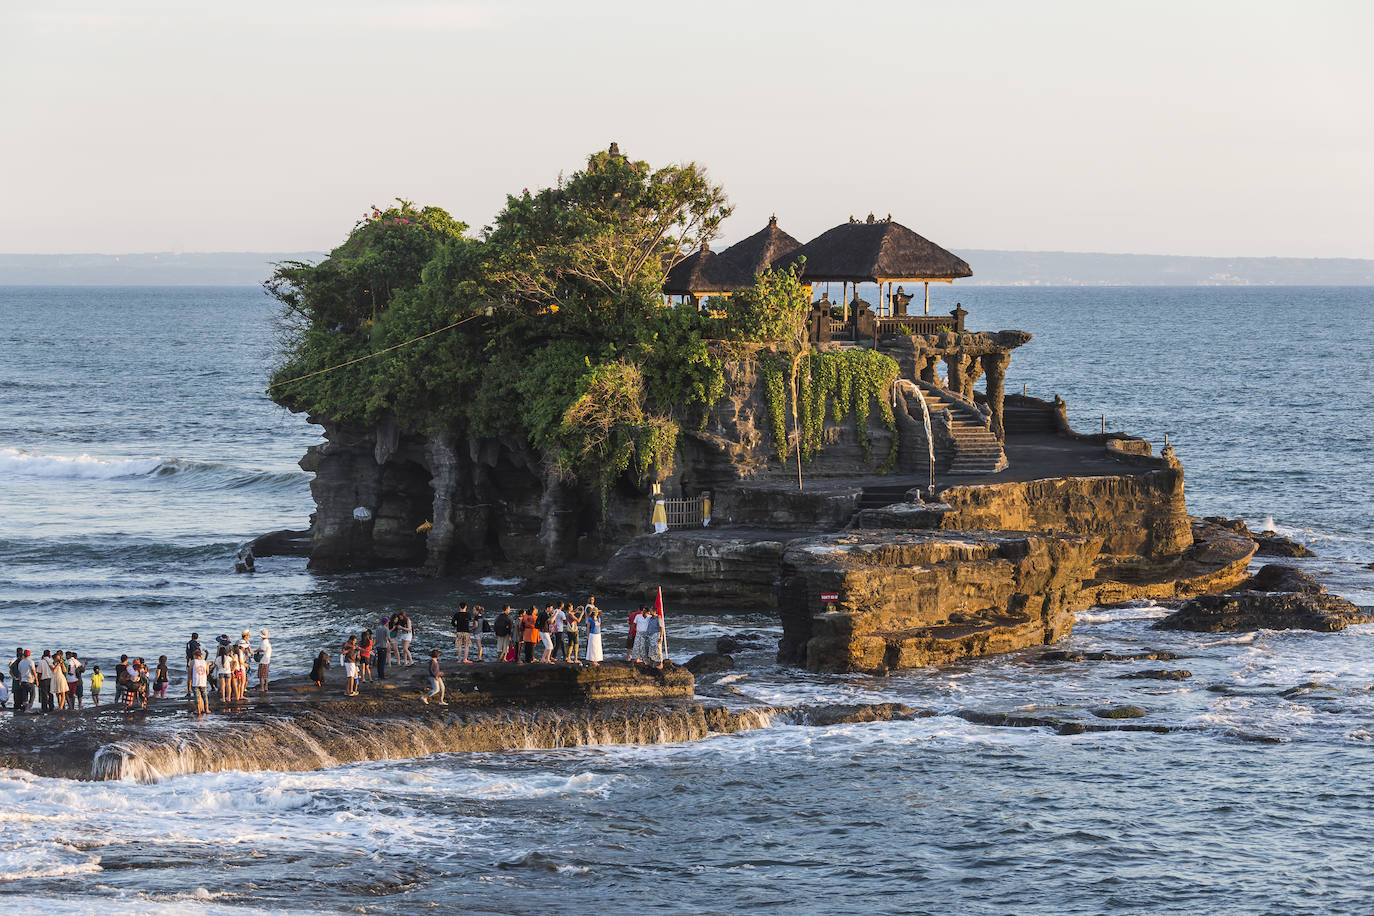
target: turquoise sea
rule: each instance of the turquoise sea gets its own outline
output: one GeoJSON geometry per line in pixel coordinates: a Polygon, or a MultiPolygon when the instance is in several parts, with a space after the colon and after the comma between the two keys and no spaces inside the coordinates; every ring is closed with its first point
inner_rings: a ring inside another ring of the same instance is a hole
{"type": "MultiPolygon", "coordinates": [[[[1338,633],[1185,634],[1149,630],[1165,610],[1146,605],[1084,611],[1064,648],[1121,652],[1170,649],[1193,677],[1174,683],[1120,677],[1159,662],[1038,663],[1034,652],[886,677],[817,676],[776,665],[770,650],[742,652],[730,686],[763,703],[900,701],[935,714],[914,721],[810,727],[778,720],[769,728],[687,744],[437,756],[294,772],[172,776],[152,784],[67,782],[0,770],[0,900],[10,908],[60,912],[336,912],[1047,913],[1320,913],[1369,911],[1374,881],[1365,861],[1374,815],[1364,780],[1374,776],[1374,624],[1338,633]],[[1070,713],[1132,702],[1167,731],[1059,736],[1045,729],[983,727],[953,714],[963,711],[1070,713]]],[[[377,614],[404,607],[417,620],[420,646],[449,644],[443,626],[460,597],[495,603],[522,584],[483,577],[436,583],[406,573],[317,576],[296,559],[263,559],[255,576],[234,575],[233,554],[244,540],[270,529],[304,526],[312,509],[307,476],[295,464],[318,431],[263,396],[274,341],[273,304],[256,288],[7,288],[0,288],[0,645],[75,648],[92,664],[127,653],[175,658],[188,635],[271,628],[280,668],[303,672],[314,653],[377,614]]],[[[1306,541],[1320,556],[1300,565],[1357,604],[1374,601],[1374,412],[1374,288],[997,288],[935,290],[938,311],[963,302],[971,329],[1023,328],[1035,339],[1013,355],[1007,389],[1066,398],[1077,429],[1109,427],[1173,443],[1185,465],[1192,513],[1239,516],[1306,541]]],[[[774,618],[756,607],[669,612],[679,662],[736,629],[781,632],[774,618]]]]}

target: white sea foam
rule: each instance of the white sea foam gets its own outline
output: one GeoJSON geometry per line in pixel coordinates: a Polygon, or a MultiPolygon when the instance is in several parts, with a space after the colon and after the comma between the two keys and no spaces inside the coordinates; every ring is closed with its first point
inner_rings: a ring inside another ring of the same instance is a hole
{"type": "Polygon", "coordinates": [[[0,448],[0,474],[44,478],[89,479],[113,479],[151,476],[169,463],[162,457],[142,458],[103,458],[83,453],[76,456],[47,455],[12,447],[0,448]]]}
{"type": "Polygon", "coordinates": [[[508,578],[496,576],[486,576],[475,580],[475,584],[485,587],[491,588],[504,587],[512,587],[522,584],[525,580],[517,577],[513,578],[508,578]]]}

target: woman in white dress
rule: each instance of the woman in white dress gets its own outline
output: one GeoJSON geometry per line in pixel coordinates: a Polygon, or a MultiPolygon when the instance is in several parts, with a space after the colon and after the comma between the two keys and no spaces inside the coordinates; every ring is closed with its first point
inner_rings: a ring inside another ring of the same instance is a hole
{"type": "Polygon", "coordinates": [[[600,609],[593,605],[588,607],[586,614],[587,628],[586,661],[593,667],[597,667],[603,658],[602,645],[602,627],[600,609]]]}

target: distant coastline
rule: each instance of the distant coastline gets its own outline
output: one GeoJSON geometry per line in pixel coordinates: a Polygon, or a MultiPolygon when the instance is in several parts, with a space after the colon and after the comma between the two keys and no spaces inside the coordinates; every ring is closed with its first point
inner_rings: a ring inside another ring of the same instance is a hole
{"type": "MultiPolygon", "coordinates": [[[[961,249],[955,251],[972,265],[975,274],[958,285],[1009,286],[1374,286],[1374,259],[1254,257],[1233,258],[1127,254],[961,249]]],[[[269,276],[275,263],[286,260],[319,261],[326,252],[239,252],[183,253],[161,252],[124,254],[0,254],[0,286],[256,286],[269,276]]]]}

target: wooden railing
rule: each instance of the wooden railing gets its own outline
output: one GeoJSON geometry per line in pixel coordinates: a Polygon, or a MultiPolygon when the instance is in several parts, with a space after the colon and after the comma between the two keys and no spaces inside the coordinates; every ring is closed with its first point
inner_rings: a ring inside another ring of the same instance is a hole
{"type": "Polygon", "coordinates": [[[703,527],[703,511],[707,498],[703,496],[692,498],[684,498],[664,499],[664,505],[667,523],[670,528],[698,528],[703,527]]]}
{"type": "MultiPolygon", "coordinates": [[[[889,338],[903,334],[914,335],[936,334],[946,331],[960,333],[964,331],[964,313],[954,315],[928,315],[874,318],[878,338],[889,338]]],[[[846,323],[839,319],[831,317],[831,336],[835,339],[853,339],[855,331],[854,320],[846,323]]]]}

